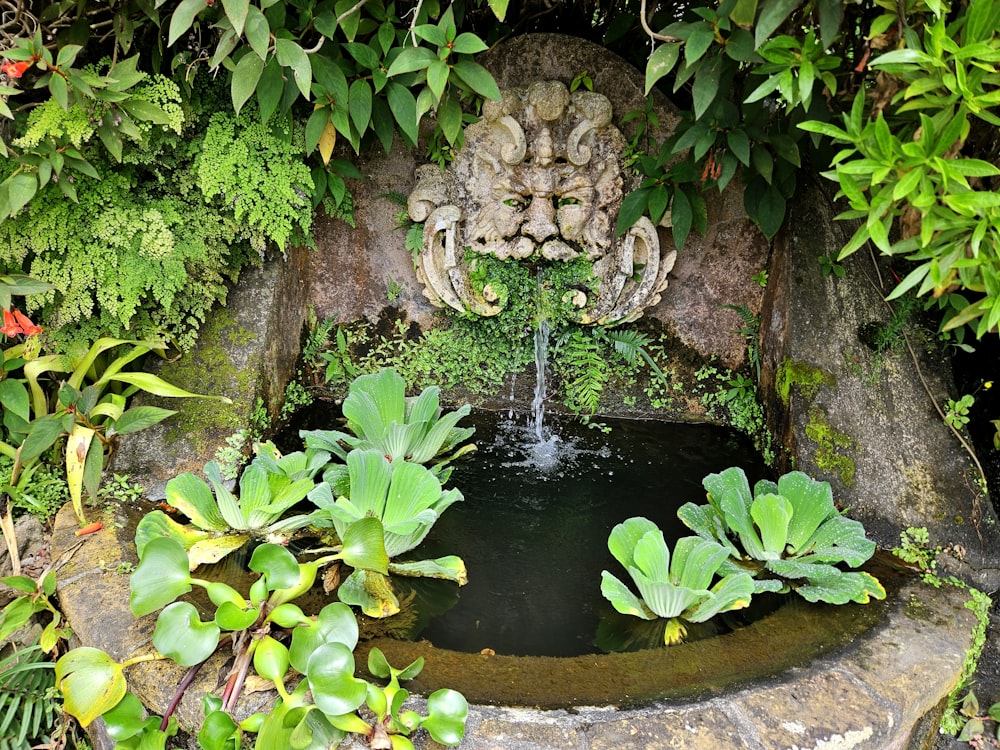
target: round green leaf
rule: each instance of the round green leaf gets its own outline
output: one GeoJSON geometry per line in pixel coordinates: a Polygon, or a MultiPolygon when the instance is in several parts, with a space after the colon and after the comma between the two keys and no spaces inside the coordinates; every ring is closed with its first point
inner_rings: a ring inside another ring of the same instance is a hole
{"type": "Polygon", "coordinates": [[[311,655],[315,650],[326,643],[339,642],[351,650],[357,645],[358,637],[357,621],[350,607],[340,602],[335,602],[325,606],[311,624],[293,628],[289,657],[291,665],[298,671],[304,673],[311,655]]]}
{"type": "Polygon", "coordinates": [[[202,662],[212,655],[217,647],[221,633],[220,628],[213,622],[205,623],[200,620],[197,609],[190,602],[175,602],[165,607],[158,617],[152,639],[154,645],[159,652],[182,666],[192,666],[202,662]]]}
{"type": "Polygon", "coordinates": [[[354,677],[355,662],[351,649],[341,643],[326,643],[314,650],[308,660],[306,674],[315,704],[327,716],[337,716],[353,712],[365,702],[368,688],[366,681],[354,677]]]}
{"type": "Polygon", "coordinates": [[[435,741],[448,746],[456,746],[461,742],[464,736],[466,722],[468,714],[468,704],[464,696],[459,692],[449,689],[442,689],[431,694],[428,698],[427,704],[428,716],[423,720],[422,725],[431,735],[435,741]]]}
{"type": "Polygon", "coordinates": [[[130,578],[130,608],[135,617],[141,617],[165,606],[192,588],[187,554],[181,545],[174,538],[160,537],[149,541],[144,548],[140,563],[130,578]]]}
{"type": "Polygon", "coordinates": [[[259,546],[253,552],[249,565],[250,570],[264,575],[267,579],[268,590],[276,590],[295,586],[300,580],[299,564],[293,555],[284,547],[280,545],[267,543],[259,546]]]}
{"type": "Polygon", "coordinates": [[[232,741],[239,728],[231,715],[220,709],[207,714],[198,734],[199,747],[205,750],[229,750],[233,745],[232,741]]]}
{"type": "MultiPolygon", "coordinates": [[[[145,715],[145,710],[140,700],[133,693],[127,692],[114,708],[102,715],[108,734],[117,744],[143,731],[148,721],[145,715]]],[[[158,719],[153,720],[158,724],[158,719]]]]}
{"type": "Polygon", "coordinates": [[[107,653],[93,647],[81,647],[70,651],[57,661],[55,669],[56,685],[62,694],[64,710],[78,720],[83,727],[87,727],[92,721],[113,708],[121,701],[127,691],[127,687],[122,665],[112,659],[107,653]]]}
{"type": "Polygon", "coordinates": [[[298,625],[305,624],[309,624],[311,621],[296,604],[285,603],[274,608],[268,615],[268,620],[284,628],[292,628],[298,625]]]}
{"type": "Polygon", "coordinates": [[[379,519],[369,516],[352,523],[345,531],[343,537],[343,545],[340,555],[342,560],[355,569],[373,570],[384,574],[388,572],[389,558],[385,550],[383,525],[379,519]]]}

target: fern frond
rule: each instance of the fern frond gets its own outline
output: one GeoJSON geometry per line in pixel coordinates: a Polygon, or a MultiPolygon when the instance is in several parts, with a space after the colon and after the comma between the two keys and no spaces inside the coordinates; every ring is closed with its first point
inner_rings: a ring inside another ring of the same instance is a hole
{"type": "Polygon", "coordinates": [[[408,201],[407,196],[398,191],[392,190],[380,194],[376,197],[386,199],[397,205],[406,208],[408,201]]]}
{"type": "Polygon", "coordinates": [[[604,331],[604,335],[613,345],[616,352],[630,364],[634,363],[639,356],[643,355],[645,349],[653,340],[647,335],[633,330],[611,330],[604,331]]]}
{"type": "Polygon", "coordinates": [[[0,750],[27,750],[42,741],[47,741],[47,736],[57,723],[62,710],[55,696],[54,664],[46,659],[39,645],[34,645],[11,653],[0,661],[0,739],[0,750]]]}
{"type": "Polygon", "coordinates": [[[563,378],[566,405],[578,413],[594,414],[599,406],[605,383],[610,379],[611,369],[606,357],[602,356],[602,349],[596,335],[574,330],[560,342],[557,353],[559,368],[563,378]]]}

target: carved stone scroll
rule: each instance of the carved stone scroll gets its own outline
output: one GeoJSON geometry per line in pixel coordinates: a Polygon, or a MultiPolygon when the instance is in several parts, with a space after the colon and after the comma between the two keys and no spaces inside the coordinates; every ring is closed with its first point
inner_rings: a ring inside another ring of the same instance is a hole
{"type": "Polygon", "coordinates": [[[583,256],[591,261],[600,285],[596,294],[574,296],[581,324],[612,325],[637,319],[646,308],[658,302],[677,253],[660,250],[655,226],[643,217],[621,237],[614,238],[615,221],[623,196],[622,153],[627,142],[612,122],[612,103],[602,94],[586,91],[571,92],[559,81],[540,81],[525,88],[503,90],[501,101],[484,103],[482,120],[466,128],[463,148],[443,172],[433,165],[418,168],[416,185],[407,202],[411,219],[425,223],[423,247],[418,257],[418,272],[427,296],[434,304],[488,316],[502,309],[488,288],[477,293],[470,282],[468,258],[487,254],[502,260],[558,263],[583,256]]]}

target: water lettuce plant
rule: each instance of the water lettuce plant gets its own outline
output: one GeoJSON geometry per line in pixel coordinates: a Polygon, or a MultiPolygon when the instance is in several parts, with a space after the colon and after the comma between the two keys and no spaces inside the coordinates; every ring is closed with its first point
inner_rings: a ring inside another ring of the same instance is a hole
{"type": "Polygon", "coordinates": [[[212,460],[203,467],[208,483],[191,472],[183,473],[166,482],[166,501],[190,518],[191,524],[180,524],[160,510],[145,515],[136,528],[136,544],[139,555],[151,539],[168,535],[179,541],[188,553],[193,570],[202,563],[215,562],[253,539],[268,539],[272,541],[287,541],[293,532],[309,522],[305,515],[282,518],[285,513],[308,496],[316,485],[314,478],[327,463],[330,453],[308,449],[282,456],[271,442],[255,445],[257,456],[241,473],[237,495],[226,487],[219,464],[212,460]]]}
{"type": "MultiPolygon", "coordinates": [[[[378,518],[382,524],[386,554],[391,560],[419,546],[443,511],[464,498],[458,489],[444,490],[433,472],[421,465],[404,461],[391,461],[378,449],[356,449],[347,454],[347,483],[338,487],[345,492],[335,499],[330,481],[321,482],[308,496],[319,508],[309,516],[314,525],[332,525],[340,538],[358,521],[365,518],[378,518]]],[[[341,584],[337,594],[341,601],[358,606],[370,617],[386,617],[399,611],[399,603],[385,574],[371,568],[356,568],[341,584]]],[[[462,585],[468,580],[463,560],[452,555],[433,560],[406,562],[390,562],[387,572],[398,575],[443,578],[462,585]]]]}
{"type": "Polygon", "coordinates": [[[350,450],[375,449],[393,462],[404,461],[420,464],[430,464],[430,468],[444,484],[450,475],[448,462],[476,448],[473,444],[458,447],[474,433],[474,428],[461,428],[456,426],[459,420],[470,413],[470,406],[466,405],[443,415],[439,402],[440,389],[436,386],[427,388],[416,397],[406,397],[406,383],[394,369],[386,368],[377,373],[358,377],[349,385],[349,392],[343,403],[343,412],[349,432],[333,430],[301,431],[306,447],[325,450],[345,461],[350,450]]]}
{"type": "Polygon", "coordinates": [[[701,538],[716,542],[729,550],[729,571],[748,571],[755,579],[755,591],[795,592],[807,600],[841,604],[851,601],[866,604],[871,598],[884,599],[885,590],[876,578],[864,571],[844,571],[839,566],[859,567],[873,555],[876,545],[867,538],[862,524],[841,514],[835,507],[829,483],[818,481],[796,470],[780,477],[777,483],[767,480],[757,482],[752,492],[745,474],[738,466],[705,477],[703,484],[708,493],[708,505],[685,504],[678,511],[679,518],[701,538]]]}
{"type": "Polygon", "coordinates": [[[754,590],[753,578],[746,572],[741,570],[720,575],[720,569],[729,556],[729,550],[716,542],[693,536],[681,538],[676,542],[672,556],[661,531],[650,519],[633,517],[614,527],[609,538],[608,547],[612,554],[626,569],[639,591],[642,598],[637,597],[624,583],[608,571],[602,571],[601,592],[619,612],[648,620],[667,618],[663,636],[666,646],[681,643],[687,632],[684,622],[701,623],[720,613],[748,606],[754,590]],[[718,573],[719,581],[711,585],[718,573]]]}

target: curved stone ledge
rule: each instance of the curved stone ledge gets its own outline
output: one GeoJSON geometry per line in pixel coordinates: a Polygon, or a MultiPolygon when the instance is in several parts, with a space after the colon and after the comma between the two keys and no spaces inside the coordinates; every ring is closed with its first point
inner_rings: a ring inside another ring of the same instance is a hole
{"type": "MultiPolygon", "coordinates": [[[[950,585],[936,588],[908,578],[892,589],[875,623],[837,647],[819,646],[809,663],[782,669],[777,675],[738,684],[714,678],[706,656],[705,681],[694,692],[700,698],[660,700],[636,709],[592,706],[553,710],[473,705],[463,750],[601,750],[605,748],[807,748],[875,750],[915,747],[927,738],[912,736],[922,717],[940,704],[958,682],[976,618],[966,607],[967,593],[950,585]]],[[[84,538],[59,576],[59,601],[80,645],[103,648],[119,661],[148,649],[155,616],[135,620],[128,610],[128,576],[115,571],[136,561],[134,547],[123,522],[108,518],[102,531],[84,538]]],[[[129,670],[130,687],[154,710],[162,710],[185,669],[165,662],[129,670]]],[[[200,694],[219,688],[227,670],[224,657],[217,655],[207,664],[179,707],[178,720],[189,729],[201,722],[200,694]]],[[[761,652],[780,642],[794,642],[799,635],[773,616],[760,620],[757,647],[761,652]]],[[[56,558],[82,540],[74,536],[76,520],[69,506],[58,515],[51,543],[56,558]]],[[[250,713],[268,704],[274,693],[255,693],[243,701],[242,711],[250,713]]],[[[390,662],[403,661],[405,649],[421,646],[399,642],[395,648],[386,648],[390,662]]],[[[428,690],[435,688],[433,655],[420,678],[428,690]]],[[[420,732],[415,738],[418,750],[440,747],[420,732]]],[[[711,651],[711,640],[689,645],[711,651]]]]}

